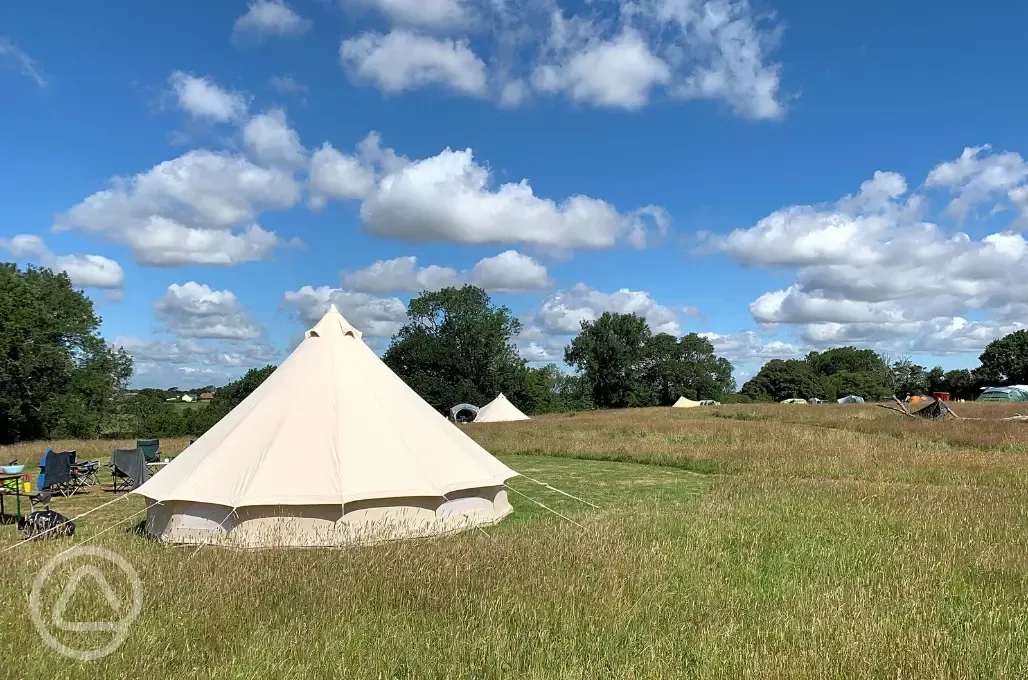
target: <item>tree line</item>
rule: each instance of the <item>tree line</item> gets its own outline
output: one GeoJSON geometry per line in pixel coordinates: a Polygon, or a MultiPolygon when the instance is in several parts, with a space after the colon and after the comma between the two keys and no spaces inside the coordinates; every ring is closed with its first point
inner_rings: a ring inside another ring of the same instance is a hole
{"type": "MultiPolygon", "coordinates": [[[[562,358],[573,374],[553,363],[537,368],[519,356],[515,342],[523,326],[507,307],[494,304],[484,291],[472,285],[422,293],[409,302],[407,319],[382,357],[386,364],[442,414],[457,403],[485,404],[501,392],[528,414],[642,406],[668,406],[682,396],[695,400],[742,401],[780,401],[788,398],[833,399],[853,393],[867,400],[944,391],[954,398],[974,398],[983,386],[1028,383],[1028,331],[1018,331],[989,343],[974,370],[927,369],[906,359],[891,360],[871,350],[843,347],[809,353],[804,359],[770,360],[737,393],[731,362],[717,355],[710,341],[694,333],[680,337],[652,331],[643,317],[605,312],[595,320],[582,322],[580,331],[565,349],[562,358]]],[[[125,390],[134,364],[125,350],[110,347],[99,334],[100,321],[89,298],[74,288],[66,274],[31,266],[21,271],[14,264],[0,263],[0,444],[57,438],[198,436],[214,425],[275,371],[274,365],[251,369],[243,377],[217,390],[212,399],[192,409],[167,401],[168,390],[145,389],[131,394],[125,390]]]]}

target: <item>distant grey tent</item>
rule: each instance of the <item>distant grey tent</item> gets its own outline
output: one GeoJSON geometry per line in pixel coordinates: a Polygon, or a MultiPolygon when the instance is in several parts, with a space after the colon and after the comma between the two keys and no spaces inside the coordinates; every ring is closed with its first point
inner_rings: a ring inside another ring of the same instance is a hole
{"type": "Polygon", "coordinates": [[[858,403],[864,403],[865,401],[862,397],[854,395],[849,395],[844,397],[837,399],[837,402],[841,404],[858,403]]]}
{"type": "Polygon", "coordinates": [[[1021,402],[1028,401],[1028,386],[1022,385],[1015,385],[1007,387],[989,387],[984,390],[977,400],[981,401],[1006,401],[1021,402]]]}

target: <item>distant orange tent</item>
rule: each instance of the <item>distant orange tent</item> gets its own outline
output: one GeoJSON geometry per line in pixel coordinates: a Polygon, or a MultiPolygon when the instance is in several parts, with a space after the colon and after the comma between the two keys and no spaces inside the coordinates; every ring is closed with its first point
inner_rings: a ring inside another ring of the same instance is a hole
{"type": "Polygon", "coordinates": [[[919,404],[927,402],[926,398],[920,395],[914,395],[909,398],[909,403],[914,404],[919,404]]]}

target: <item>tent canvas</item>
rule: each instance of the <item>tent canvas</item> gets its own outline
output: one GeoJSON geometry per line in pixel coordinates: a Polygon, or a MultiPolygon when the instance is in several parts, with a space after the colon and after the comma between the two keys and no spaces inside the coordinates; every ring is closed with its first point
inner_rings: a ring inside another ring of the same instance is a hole
{"type": "Polygon", "coordinates": [[[515,474],[422,399],[384,364],[333,306],[277,370],[248,397],[157,474],[132,492],[148,499],[146,531],[168,542],[256,547],[279,546],[333,546],[442,534],[497,522],[511,512],[504,483],[515,474]]]}
{"type": "Polygon", "coordinates": [[[701,406],[701,402],[688,399],[682,396],[672,405],[672,408],[692,408],[701,406]]]}
{"type": "Polygon", "coordinates": [[[801,398],[790,398],[782,401],[779,403],[786,404],[802,404],[806,405],[808,402],[801,398]]]}
{"type": "Polygon", "coordinates": [[[837,399],[837,403],[843,404],[854,403],[864,403],[865,401],[862,397],[855,395],[849,395],[844,397],[837,399]]]}
{"type": "Polygon", "coordinates": [[[484,406],[479,410],[473,422],[477,423],[492,422],[503,422],[510,421],[529,420],[530,418],[509,401],[501,392],[495,399],[484,406]]]}
{"type": "Polygon", "coordinates": [[[1014,385],[1005,387],[987,387],[977,399],[981,401],[1010,401],[1019,402],[1028,401],[1028,386],[1020,385],[1014,385]]]}

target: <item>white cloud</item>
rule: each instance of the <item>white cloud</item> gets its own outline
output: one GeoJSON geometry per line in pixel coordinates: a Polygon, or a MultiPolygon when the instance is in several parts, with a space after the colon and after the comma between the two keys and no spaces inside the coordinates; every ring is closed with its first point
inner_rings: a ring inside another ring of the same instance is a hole
{"type": "Polygon", "coordinates": [[[642,108],[659,95],[679,99],[712,99],[725,102],[739,115],[757,119],[778,119],[785,115],[779,66],[767,56],[776,45],[780,30],[766,15],[756,15],[747,0],[636,0],[620,2],[616,12],[612,2],[585,2],[572,6],[546,2],[518,3],[452,0],[347,0],[344,4],[357,9],[374,7],[398,26],[390,36],[368,33],[345,41],[352,53],[342,61],[350,70],[379,52],[376,65],[361,76],[391,93],[435,82],[448,84],[453,91],[478,97],[487,95],[503,107],[514,107],[528,100],[530,82],[537,93],[562,94],[579,103],[633,110],[642,108]],[[457,40],[432,38],[413,33],[410,27],[457,35],[457,40]],[[420,72],[413,64],[430,64],[422,78],[407,76],[408,71],[420,72]],[[457,80],[457,70],[466,70],[468,81],[457,80]],[[472,54],[468,42],[472,38],[478,55],[472,54]]]}
{"type": "Polygon", "coordinates": [[[369,194],[375,185],[376,179],[374,169],[367,166],[360,157],[343,154],[326,141],[311,157],[307,183],[311,207],[317,209],[322,208],[329,199],[359,199],[369,194]]]}
{"type": "Polygon", "coordinates": [[[99,255],[57,255],[51,252],[41,237],[37,235],[23,234],[14,236],[9,240],[0,238],[0,247],[9,251],[13,257],[37,261],[43,266],[68,275],[73,285],[84,288],[119,289],[123,286],[125,275],[121,266],[113,260],[99,255]]]}
{"type": "Polygon", "coordinates": [[[452,268],[433,265],[417,267],[417,257],[411,256],[377,261],[362,270],[343,274],[343,285],[348,289],[364,293],[383,294],[399,291],[418,292],[426,290],[430,291],[470,283],[492,292],[517,293],[544,289],[551,284],[545,267],[532,258],[510,249],[496,256],[482,259],[469,271],[458,271],[452,268]]]}
{"type": "Polygon", "coordinates": [[[41,88],[47,86],[47,81],[40,68],[38,62],[21,49],[13,41],[6,37],[0,35],[0,58],[5,58],[18,70],[20,74],[33,80],[41,88]]]}
{"type": "Polygon", "coordinates": [[[185,364],[195,362],[209,351],[204,346],[194,340],[179,340],[171,341],[165,340],[145,339],[134,336],[117,336],[110,344],[117,348],[122,348],[132,356],[136,362],[140,362],[152,364],[185,364]]]}
{"type": "Polygon", "coordinates": [[[725,358],[734,363],[766,362],[772,359],[783,359],[802,358],[805,352],[803,346],[779,340],[766,340],[757,333],[752,331],[744,331],[739,333],[725,334],[720,334],[712,332],[702,332],[697,335],[710,341],[717,355],[725,358]]]}
{"type": "Polygon", "coordinates": [[[239,42],[251,41],[260,42],[271,36],[294,37],[306,33],[312,25],[311,21],[297,14],[282,0],[251,0],[247,12],[236,20],[233,30],[233,39],[239,42]]]}
{"type": "Polygon", "coordinates": [[[929,173],[925,183],[929,187],[943,187],[959,195],[949,203],[949,211],[958,217],[964,217],[973,206],[1001,194],[1009,194],[1012,202],[1019,202],[1018,198],[1028,187],[1021,186],[1028,177],[1028,165],[1020,154],[1014,152],[992,153],[990,144],[976,147],[966,147],[958,159],[940,164],[929,173]]]}
{"type": "Polygon", "coordinates": [[[169,286],[164,296],[155,303],[154,311],[156,318],[166,324],[169,331],[181,337],[232,340],[253,340],[263,335],[263,329],[241,305],[233,292],[226,290],[212,290],[209,286],[191,281],[181,285],[175,284],[169,286]]]}
{"type": "Polygon", "coordinates": [[[130,384],[135,388],[153,387],[158,388],[177,387],[187,389],[210,384],[221,385],[236,379],[249,368],[275,363],[281,358],[281,353],[275,348],[257,343],[233,341],[162,340],[152,338],[146,339],[133,336],[118,336],[111,342],[111,346],[124,348],[134,359],[134,373],[130,384]]]}
{"type": "Polygon", "coordinates": [[[185,111],[195,118],[206,119],[216,122],[226,122],[238,120],[245,116],[248,106],[248,100],[243,94],[222,89],[208,77],[199,77],[179,71],[174,71],[168,79],[176,99],[178,107],[185,111]]]}
{"type": "Polygon", "coordinates": [[[457,28],[467,25],[472,17],[467,0],[348,0],[355,7],[372,7],[394,22],[414,26],[436,29],[448,29],[457,28]]]}
{"type": "Polygon", "coordinates": [[[382,294],[399,291],[419,292],[423,290],[437,290],[444,287],[461,285],[464,280],[462,274],[451,268],[432,265],[425,267],[417,267],[417,257],[411,256],[377,261],[367,268],[343,275],[343,284],[346,288],[365,293],[382,294]]]}
{"type": "MultiPolygon", "coordinates": [[[[750,227],[710,241],[724,253],[749,265],[798,268],[794,282],[786,288],[763,293],[749,307],[758,324],[795,326],[803,342],[815,346],[853,344],[900,352],[977,351],[1000,333],[1017,327],[1020,307],[1028,294],[1028,240],[1011,228],[974,238],[963,232],[950,232],[923,218],[928,206],[923,192],[908,193],[905,178],[895,173],[878,172],[854,194],[827,206],[787,206],[750,227]],[[980,321],[967,321],[968,312],[991,316],[980,321]]],[[[983,147],[970,147],[956,160],[938,165],[930,173],[924,187],[952,189],[959,196],[948,209],[961,215],[978,203],[994,201],[993,216],[1003,200],[1018,200],[1023,162],[1018,154],[1007,152],[982,156],[983,147]]]]}
{"type": "Polygon", "coordinates": [[[547,289],[551,284],[546,268],[536,260],[514,250],[507,250],[495,256],[482,259],[473,267],[469,278],[472,283],[486,290],[507,293],[517,293],[547,289]]]}
{"type": "Polygon", "coordinates": [[[699,97],[726,101],[739,115],[757,119],[777,119],[784,116],[785,110],[780,94],[780,65],[766,63],[766,52],[776,42],[778,28],[762,26],[747,0],[710,0],[698,3],[688,0],[654,0],[657,18],[678,29],[684,50],[675,45],[668,49],[672,55],[671,62],[684,70],[684,78],[672,85],[672,94],[684,97],[699,97]]]}
{"type": "Polygon", "coordinates": [[[417,34],[404,29],[395,29],[388,34],[366,32],[357,37],[344,40],[340,47],[341,64],[355,81],[372,81],[387,94],[438,84],[466,95],[484,95],[486,88],[486,64],[474,54],[467,41],[460,41],[417,34]]]}
{"type": "Polygon", "coordinates": [[[605,248],[624,241],[638,247],[644,246],[649,232],[663,232],[669,219],[663,209],[649,206],[624,215],[606,201],[576,194],[560,202],[536,197],[527,180],[503,184],[492,190],[490,170],[475,162],[471,149],[456,151],[447,148],[436,156],[404,165],[382,177],[375,188],[363,201],[360,213],[368,230],[378,236],[398,238],[412,242],[441,241],[475,244],[522,242],[555,248],[605,248]]]}
{"type": "Polygon", "coordinates": [[[255,116],[248,121],[243,130],[243,139],[245,147],[254,158],[263,165],[290,168],[300,167],[306,163],[306,150],[301,144],[299,134],[287,124],[285,112],[281,109],[273,109],[265,113],[255,116]]]}
{"type": "Polygon", "coordinates": [[[654,333],[682,334],[674,310],[657,303],[647,292],[622,289],[609,294],[598,291],[581,282],[566,290],[557,291],[545,299],[530,325],[535,326],[547,333],[557,335],[571,335],[579,333],[582,322],[596,321],[604,312],[639,315],[645,319],[654,333]]]}
{"type": "Polygon", "coordinates": [[[335,304],[345,318],[367,338],[388,338],[394,335],[407,320],[406,307],[397,297],[385,298],[323,286],[318,288],[305,286],[296,291],[287,291],[284,295],[283,303],[294,308],[299,321],[308,329],[317,323],[327,310],[330,304],[335,304]]]}
{"type": "Polygon", "coordinates": [[[226,265],[265,258],[275,246],[285,245],[274,233],[261,229],[254,221],[261,210],[289,208],[299,200],[299,187],[289,171],[258,166],[240,157],[204,150],[195,150],[127,179],[114,177],[109,188],[95,193],[58,217],[53,228],[59,230],[74,229],[124,242],[132,248],[134,258],[142,264],[168,266],[192,263],[226,265]]]}
{"type": "Polygon", "coordinates": [[[553,346],[535,341],[531,341],[526,344],[518,346],[518,350],[519,356],[529,362],[538,363],[563,362],[565,345],[553,346]]]}
{"type": "Polygon", "coordinates": [[[670,219],[665,210],[652,204],[624,214],[603,200],[577,194],[558,202],[536,196],[527,179],[493,187],[490,169],[474,160],[472,149],[456,151],[449,148],[430,158],[412,161],[381,145],[379,134],[372,132],[358,145],[357,154],[345,154],[326,143],[312,155],[308,181],[311,208],[319,209],[330,199],[361,199],[360,215],[367,230],[375,236],[397,238],[410,242],[438,241],[480,245],[498,243],[528,243],[555,250],[610,247],[623,242],[640,249],[666,232],[670,219]]]}
{"type": "Polygon", "coordinates": [[[565,57],[563,63],[547,63],[537,66],[531,80],[537,90],[548,93],[565,92],[574,100],[589,102],[604,106],[638,110],[648,103],[651,89],[668,83],[671,78],[671,68],[665,61],[651,52],[649,47],[639,34],[632,30],[627,30],[611,40],[602,40],[589,44],[565,57]]]}
{"type": "Polygon", "coordinates": [[[284,76],[273,76],[268,81],[268,85],[273,89],[282,94],[295,94],[304,95],[308,93],[309,88],[296,80],[289,74],[284,76]]]}

